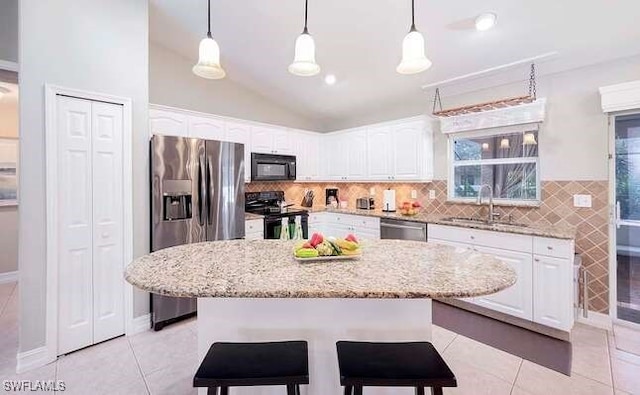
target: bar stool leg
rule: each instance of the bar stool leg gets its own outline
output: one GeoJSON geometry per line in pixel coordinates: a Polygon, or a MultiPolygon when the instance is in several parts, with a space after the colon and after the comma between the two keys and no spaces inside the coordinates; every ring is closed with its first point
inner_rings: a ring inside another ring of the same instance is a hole
{"type": "Polygon", "coordinates": [[[229,387],[226,386],[222,386],[221,389],[221,395],[228,395],[229,391],[229,387]]]}
{"type": "Polygon", "coordinates": [[[416,387],[415,390],[415,395],[425,395],[425,391],[424,387],[416,387]]]}
{"type": "Polygon", "coordinates": [[[354,395],[363,395],[363,386],[359,385],[355,385],[357,386],[354,386],[354,395]]]}
{"type": "Polygon", "coordinates": [[[432,387],[431,390],[432,395],[443,395],[443,391],[442,387],[432,387]]]}
{"type": "Polygon", "coordinates": [[[344,391],[344,395],[352,395],[353,391],[353,387],[349,385],[345,385],[344,391]]]}
{"type": "Polygon", "coordinates": [[[218,388],[217,386],[215,387],[208,387],[207,391],[207,395],[217,395],[218,393],[218,388]]]}

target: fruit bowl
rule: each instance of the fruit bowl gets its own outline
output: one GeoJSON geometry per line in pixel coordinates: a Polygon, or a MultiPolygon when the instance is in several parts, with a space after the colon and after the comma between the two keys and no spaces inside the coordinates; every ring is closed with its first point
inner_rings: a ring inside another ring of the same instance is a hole
{"type": "Polygon", "coordinates": [[[406,216],[413,216],[417,215],[420,211],[422,207],[419,201],[405,201],[399,206],[399,210],[398,211],[401,215],[406,216]]]}

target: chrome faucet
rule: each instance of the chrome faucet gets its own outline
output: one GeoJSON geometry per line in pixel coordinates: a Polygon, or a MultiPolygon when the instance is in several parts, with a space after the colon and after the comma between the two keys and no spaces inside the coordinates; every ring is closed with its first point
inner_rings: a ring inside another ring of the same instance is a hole
{"type": "Polygon", "coordinates": [[[481,206],[482,202],[482,193],[485,189],[489,189],[489,202],[488,206],[489,210],[488,215],[486,222],[491,225],[494,221],[494,217],[500,216],[498,213],[494,213],[493,194],[493,188],[487,184],[482,184],[478,192],[477,200],[476,204],[481,206]]]}

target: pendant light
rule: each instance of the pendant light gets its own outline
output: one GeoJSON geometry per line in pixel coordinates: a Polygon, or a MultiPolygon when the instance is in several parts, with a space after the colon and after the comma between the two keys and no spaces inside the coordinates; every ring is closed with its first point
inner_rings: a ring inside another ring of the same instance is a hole
{"type": "Polygon", "coordinates": [[[415,74],[426,70],[431,67],[432,63],[425,55],[425,43],[423,35],[415,28],[415,9],[414,0],[412,0],[412,24],[409,33],[404,37],[402,48],[402,62],[397,66],[396,71],[401,74],[415,74]]]}
{"type": "Polygon", "coordinates": [[[297,37],[295,44],[295,54],[293,63],[288,67],[288,71],[293,74],[299,76],[312,76],[318,74],[320,71],[320,67],[315,60],[315,44],[313,38],[308,32],[307,26],[308,4],[308,0],[305,0],[305,19],[303,32],[297,37]]]}
{"type": "Polygon", "coordinates": [[[537,145],[537,141],[536,141],[534,133],[530,132],[528,132],[524,134],[523,141],[523,145],[537,145]]]}
{"type": "Polygon", "coordinates": [[[210,0],[208,0],[208,26],[207,37],[201,40],[199,47],[199,58],[198,63],[194,66],[192,70],[194,74],[200,77],[208,79],[220,79],[224,78],[226,74],[220,63],[220,50],[218,44],[212,37],[210,23],[211,16],[210,5],[210,0]]]}

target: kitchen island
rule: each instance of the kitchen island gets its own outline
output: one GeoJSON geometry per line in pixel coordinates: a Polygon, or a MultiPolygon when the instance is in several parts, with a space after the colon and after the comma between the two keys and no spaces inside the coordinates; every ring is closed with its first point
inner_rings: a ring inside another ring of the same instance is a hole
{"type": "MultiPolygon", "coordinates": [[[[274,240],[234,240],[185,245],[166,249],[138,258],[126,270],[126,280],[138,288],[165,295],[198,298],[198,346],[201,359],[214,341],[269,341],[299,339],[309,341],[310,385],[303,389],[303,394],[335,394],[340,392],[335,346],[336,340],[391,341],[431,341],[431,298],[470,297],[494,293],[513,285],[517,279],[514,271],[494,257],[451,247],[421,242],[389,240],[372,241],[362,246],[363,256],[352,261],[300,263],[292,258],[294,242],[274,240]]],[[[234,394],[281,394],[282,388],[234,388],[234,394]]],[[[367,394],[405,393],[399,389],[368,389],[367,394]]]]}

